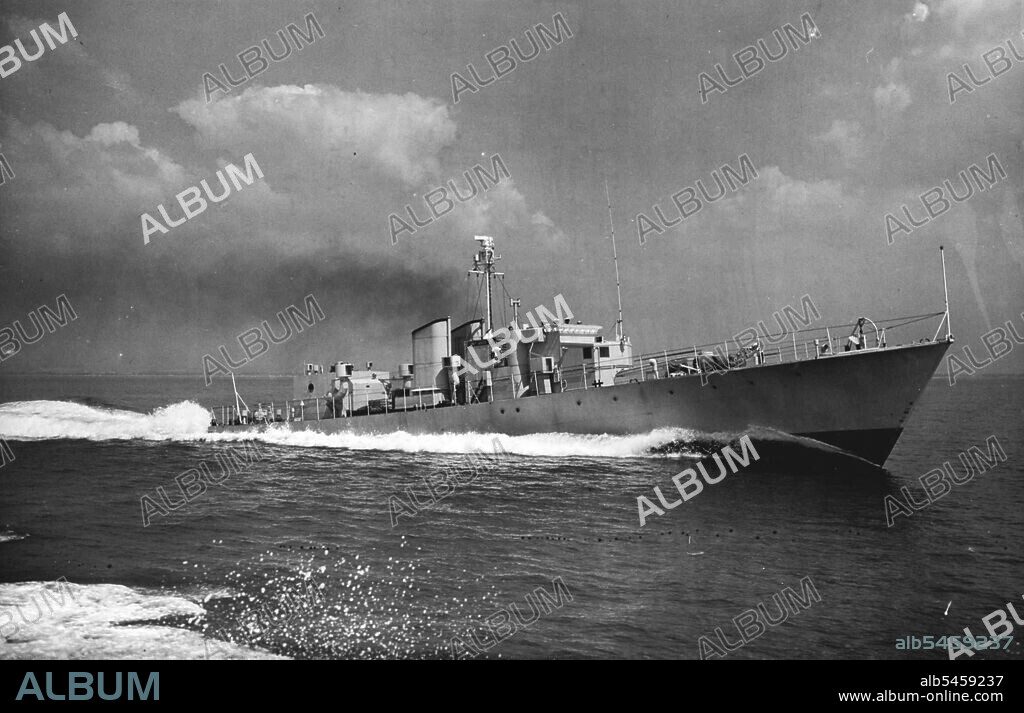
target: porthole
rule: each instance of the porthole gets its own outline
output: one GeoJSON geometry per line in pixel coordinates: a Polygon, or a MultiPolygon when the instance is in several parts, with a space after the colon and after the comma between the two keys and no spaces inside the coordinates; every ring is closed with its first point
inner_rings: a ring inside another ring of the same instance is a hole
{"type": "Polygon", "coordinates": [[[581,406],[581,400],[577,400],[576,403],[577,406],[581,406]]]}
{"type": "Polygon", "coordinates": [[[505,414],[505,409],[503,408],[500,409],[500,414],[505,414]]]}
{"type": "Polygon", "coordinates": [[[519,413],[520,412],[520,408],[518,407],[515,408],[516,413],[519,413]]]}

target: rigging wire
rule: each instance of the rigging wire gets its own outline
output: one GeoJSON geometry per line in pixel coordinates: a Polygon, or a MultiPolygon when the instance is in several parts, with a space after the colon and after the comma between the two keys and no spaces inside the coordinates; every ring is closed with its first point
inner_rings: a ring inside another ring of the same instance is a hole
{"type": "MultiPolygon", "coordinates": [[[[483,281],[479,279],[478,284],[478,291],[476,299],[470,319],[476,319],[479,313],[478,311],[483,287],[483,281]]],[[[467,277],[468,280],[468,274],[467,277]]]]}
{"type": "Polygon", "coordinates": [[[502,291],[507,299],[503,300],[502,307],[503,326],[508,325],[509,323],[507,312],[507,308],[510,304],[511,296],[505,287],[504,276],[499,277],[501,285],[502,291]]]}

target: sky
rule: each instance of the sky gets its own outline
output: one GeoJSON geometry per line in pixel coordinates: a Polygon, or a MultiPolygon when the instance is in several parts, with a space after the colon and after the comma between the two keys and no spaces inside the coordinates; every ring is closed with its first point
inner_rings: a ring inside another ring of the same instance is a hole
{"type": "MultiPolygon", "coordinates": [[[[239,359],[238,336],[313,294],[326,319],[239,368],[239,374],[291,373],[304,362],[372,361],[381,369],[410,360],[410,330],[435,318],[470,319],[478,295],[468,276],[478,234],[495,236],[508,291],[531,310],[562,295],[577,319],[614,329],[616,298],[605,181],[619,250],[625,329],[637,350],[669,349],[729,337],[810,295],[825,325],[943,310],[938,246],[946,246],[953,333],[978,356],[986,353],[980,336],[1008,322],[1024,335],[1024,59],[1024,11],[1022,0],[802,2],[331,2],[142,2],[1,1],[0,44],[36,50],[31,32],[66,12],[78,35],[12,70],[11,51],[0,49],[0,151],[14,175],[0,185],[0,330],[19,320],[31,335],[30,313],[66,294],[78,318],[0,362],[0,372],[203,373],[202,357],[224,346],[239,359]],[[264,175],[178,226],[144,237],[142,214],[182,216],[175,196],[206,180],[218,194],[217,171],[251,154],[264,175]],[[675,225],[639,234],[638,217],[678,219],[671,196],[700,180],[712,198],[717,192],[713,172],[746,156],[758,175],[675,225]],[[975,165],[988,172],[993,154],[1006,175],[922,224],[922,194],[948,181],[962,195],[959,173],[975,165]],[[509,174],[434,218],[423,196],[451,181],[468,194],[465,173],[480,165],[492,174],[496,155],[509,174]],[[734,55],[759,41],[775,56],[784,24],[802,31],[801,16],[811,17],[815,31],[759,71],[750,58],[745,79],[734,55]],[[265,40],[280,57],[282,31],[294,51],[249,79],[237,55],[265,40]],[[512,38],[527,57],[539,23],[555,35],[557,15],[571,33],[547,40],[529,62],[500,63],[512,38]],[[408,220],[407,204],[425,225],[391,236],[391,214],[408,220]],[[289,23],[306,35],[309,12],[322,32],[298,49],[289,23]],[[491,81],[488,52],[506,74],[491,81]],[[240,86],[224,86],[220,64],[240,86]],[[921,225],[911,228],[901,206],[921,225]]],[[[1024,348],[992,364],[991,372],[1024,372],[1024,348]]]]}

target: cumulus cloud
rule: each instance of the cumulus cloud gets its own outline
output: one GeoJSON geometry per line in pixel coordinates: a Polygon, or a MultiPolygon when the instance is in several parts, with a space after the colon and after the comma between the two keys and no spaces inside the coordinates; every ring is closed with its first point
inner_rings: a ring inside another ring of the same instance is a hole
{"type": "MultiPolygon", "coordinates": [[[[342,329],[366,328],[401,336],[411,323],[453,309],[462,285],[452,263],[471,252],[473,233],[515,238],[526,252],[559,248],[552,243],[567,239],[554,222],[528,200],[508,175],[404,239],[403,249],[396,249],[389,240],[388,215],[411,204],[419,216],[429,215],[422,196],[453,178],[465,193],[464,173],[478,163],[493,173],[489,159],[456,144],[457,127],[440,101],[411,94],[377,95],[325,86],[255,88],[205,104],[186,100],[172,110],[192,131],[193,143],[155,144],[145,125],[113,120],[64,131],[45,121],[23,122],[2,115],[3,151],[18,176],[5,185],[0,211],[5,247],[3,271],[9,292],[19,290],[11,276],[45,275],[55,294],[75,286],[74,307],[94,302],[106,311],[112,302],[166,323],[131,328],[116,320],[106,326],[120,334],[170,329],[183,344],[194,342],[196,329],[212,329],[212,347],[312,291],[327,309],[333,304],[342,329]],[[158,205],[180,218],[176,196],[204,180],[218,193],[217,170],[230,163],[240,167],[251,152],[265,175],[180,225],[143,243],[141,214],[159,217],[158,205]]],[[[183,357],[169,352],[150,355],[154,364],[172,365],[183,357]]]]}
{"type": "Polygon", "coordinates": [[[911,12],[907,16],[908,20],[916,22],[924,22],[928,17],[930,13],[930,8],[925,2],[916,2],[911,12]]]}
{"type": "MultiPolygon", "coordinates": [[[[363,256],[393,253],[387,222],[391,212],[403,215],[407,203],[421,216],[428,215],[421,196],[452,178],[464,186],[463,173],[474,165],[464,158],[454,158],[456,126],[439,100],[410,95],[380,95],[345,92],[330,86],[284,86],[265,88],[252,87],[237,96],[223,97],[209,103],[184,101],[172,110],[193,128],[200,155],[187,160],[175,159],[165,150],[149,144],[138,127],[123,121],[97,124],[80,136],[41,121],[29,126],[10,118],[6,125],[5,154],[16,165],[19,181],[11,183],[7,215],[14,232],[63,249],[69,246],[69,235],[78,235],[81,249],[117,251],[141,242],[141,213],[156,215],[159,204],[179,215],[174,196],[205,179],[216,188],[216,171],[230,162],[241,167],[244,155],[252,153],[266,176],[174,230],[174,241],[200,241],[183,259],[201,268],[222,256],[255,249],[296,257],[356,250],[363,256]]],[[[478,232],[508,233],[544,244],[566,239],[562,231],[527,202],[513,180],[506,178],[415,233],[418,240],[454,240],[478,232]]],[[[440,262],[437,252],[425,257],[440,262]]]]}
{"type": "Polygon", "coordinates": [[[916,56],[924,50],[918,44],[925,33],[925,23],[931,14],[929,6],[923,2],[916,2],[908,13],[903,14],[899,22],[899,36],[901,40],[910,44],[910,54],[916,56]]]}
{"type": "Polygon", "coordinates": [[[557,228],[552,220],[541,212],[537,212],[530,217],[530,224],[534,226],[540,235],[544,236],[553,242],[557,241],[563,243],[567,241],[567,237],[565,236],[564,232],[557,228]]]}
{"type": "MultiPolygon", "coordinates": [[[[114,342],[131,332],[136,354],[159,341],[165,351],[147,355],[155,365],[180,368],[198,365],[198,353],[185,356],[175,344],[193,343],[197,329],[213,330],[207,345],[201,337],[193,348],[208,351],[253,324],[254,315],[267,316],[311,292],[337,316],[345,305],[345,325],[352,328],[380,310],[382,299],[395,308],[394,334],[401,334],[411,314],[440,312],[454,303],[450,270],[392,250],[384,230],[385,211],[361,195],[328,203],[312,192],[319,176],[302,174],[289,184],[271,172],[272,166],[263,156],[264,144],[248,144],[268,179],[273,177],[284,185],[279,193],[259,179],[165,234],[154,234],[149,245],[143,243],[140,215],[146,212],[160,220],[157,205],[163,205],[172,216],[182,216],[174,196],[205,179],[220,193],[215,173],[224,164],[220,152],[241,167],[243,152],[223,147],[189,160],[150,144],[141,129],[126,122],[99,123],[82,133],[59,130],[45,121],[28,125],[9,117],[4,123],[3,150],[18,175],[5,186],[0,216],[4,231],[4,302],[19,289],[15,279],[47,280],[53,293],[67,292],[80,315],[90,315],[91,335],[108,330],[104,342],[114,342]],[[115,304],[153,321],[140,326],[118,321],[115,304]],[[386,267],[389,280],[381,280],[381,261],[373,258],[374,247],[397,258],[386,267]]],[[[389,181],[402,184],[399,168],[389,181]]]]}
{"type": "MultiPolygon", "coordinates": [[[[194,129],[203,148],[238,156],[256,147],[274,172],[267,179],[276,194],[293,196],[306,204],[306,211],[322,212],[327,221],[338,200],[349,209],[346,214],[347,236],[339,236],[343,243],[358,237],[362,249],[391,250],[387,218],[392,213],[407,221],[406,204],[420,217],[429,215],[422,196],[454,180],[466,192],[465,171],[473,172],[470,158],[455,158],[457,128],[445,103],[411,93],[378,95],[361,92],[347,92],[331,86],[303,86],[251,87],[237,95],[219,97],[213,101],[187,100],[171,109],[194,129]],[[369,230],[381,236],[365,236],[369,230]]],[[[466,203],[458,202],[452,210],[432,224],[416,230],[417,239],[505,231],[549,243],[564,239],[564,234],[553,224],[532,221],[534,213],[512,180],[505,178],[466,203]]],[[[475,161],[490,172],[493,167],[486,158],[475,161]]]]}
{"type": "Polygon", "coordinates": [[[808,217],[817,216],[822,209],[833,209],[837,210],[849,205],[851,201],[845,194],[841,182],[834,180],[807,181],[787,176],[778,166],[768,166],[760,171],[761,175],[754,192],[763,209],[793,217],[808,217]]]}
{"type": "Polygon", "coordinates": [[[873,94],[874,101],[876,106],[883,110],[890,111],[898,114],[905,110],[912,102],[909,88],[905,85],[900,83],[891,82],[885,85],[876,87],[873,94]]]}
{"type": "Polygon", "coordinates": [[[976,26],[983,25],[991,29],[996,25],[1000,25],[999,30],[1005,30],[1002,20],[1009,12],[1020,7],[1019,0],[941,0],[936,9],[937,15],[942,19],[951,23],[958,34],[962,35],[976,26]]]}
{"type": "Polygon", "coordinates": [[[142,145],[137,127],[121,122],[97,124],[88,134],[80,137],[69,131],[61,131],[44,121],[29,126],[9,117],[5,126],[8,156],[16,156],[20,181],[11,182],[6,221],[21,229],[17,232],[43,244],[52,236],[65,243],[61,236],[77,231],[90,239],[87,249],[104,248],[95,241],[109,242],[115,235],[111,229],[127,217],[139,215],[167,198],[170,191],[182,189],[189,171],[159,149],[142,145]]]}
{"type": "Polygon", "coordinates": [[[924,3],[917,3],[912,11],[903,15],[900,20],[900,38],[907,42],[906,53],[922,60],[914,66],[918,75],[930,72],[933,63],[951,60],[958,62],[977,61],[983,53],[1010,37],[1016,36],[1024,16],[1019,0],[944,0],[933,5],[934,11],[921,12],[921,7],[928,8],[924,3]]]}
{"type": "Polygon", "coordinates": [[[843,163],[849,166],[857,163],[865,156],[865,140],[860,124],[854,121],[835,119],[828,131],[812,137],[812,142],[832,147],[837,151],[843,163]]]}
{"type": "Polygon", "coordinates": [[[899,80],[901,73],[901,62],[899,58],[893,58],[889,64],[883,69],[883,78],[886,83],[875,88],[873,95],[875,105],[885,113],[894,114],[901,114],[912,102],[911,94],[908,86],[899,80]]]}
{"type": "Polygon", "coordinates": [[[531,238],[541,245],[552,247],[566,241],[566,235],[542,212],[530,212],[526,199],[515,185],[514,181],[509,181],[495,187],[482,202],[484,209],[485,229],[492,230],[499,228],[504,232],[523,238],[531,238]]]}
{"type": "Polygon", "coordinates": [[[721,240],[741,240],[752,220],[760,232],[778,231],[784,226],[804,229],[820,229],[840,218],[852,218],[861,206],[859,197],[847,190],[841,182],[833,179],[805,180],[788,175],[778,166],[771,165],[757,168],[758,177],[734,194],[707,206],[680,226],[669,229],[684,235],[696,236],[718,234],[721,240]]]}
{"type": "Polygon", "coordinates": [[[347,92],[331,86],[308,85],[304,86],[250,87],[239,95],[220,97],[209,103],[198,99],[185,101],[171,109],[195,129],[202,143],[219,148],[231,147],[243,152],[256,145],[278,152],[278,166],[290,156],[310,167],[320,163],[328,156],[350,165],[371,167],[412,187],[441,173],[439,153],[456,139],[456,126],[448,114],[448,107],[436,99],[421,97],[413,93],[376,95],[363,92],[347,92]]]}
{"type": "MultiPolygon", "coordinates": [[[[538,246],[559,247],[568,239],[549,217],[539,211],[531,212],[526,199],[516,186],[514,179],[505,179],[500,183],[491,187],[487,192],[464,204],[457,204],[453,212],[452,226],[439,222],[436,231],[454,232],[459,235],[494,234],[503,237],[515,237],[517,241],[531,240],[538,246]]],[[[426,228],[427,236],[431,236],[431,228],[426,228]]]]}

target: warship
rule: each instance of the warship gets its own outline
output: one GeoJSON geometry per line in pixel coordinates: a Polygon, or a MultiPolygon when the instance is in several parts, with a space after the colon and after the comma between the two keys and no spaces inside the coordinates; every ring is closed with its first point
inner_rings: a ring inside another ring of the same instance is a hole
{"type": "Polygon", "coordinates": [[[848,324],[753,335],[706,344],[635,354],[630,339],[623,332],[621,289],[612,234],[619,308],[614,335],[606,339],[602,326],[576,320],[559,294],[555,313],[541,306],[523,322],[518,313],[519,300],[509,298],[515,319],[497,328],[492,317],[496,279],[504,290],[504,274],[495,270],[498,255],[493,237],[476,236],[479,247],[469,274],[477,276],[485,300],[481,314],[453,328],[450,315],[411,330],[412,361],[397,365],[397,371],[374,370],[372,361],[362,370],[335,354],[326,372],[322,363],[309,361],[294,378],[291,398],[249,406],[235,388],[235,404],[213,408],[210,432],[238,432],[270,428],[363,434],[409,433],[414,434],[489,433],[515,435],[542,433],[638,435],[661,429],[682,429],[699,434],[776,433],[821,444],[881,467],[899,440],[914,406],[954,339],[951,333],[944,255],[940,246],[945,302],[944,311],[878,321],[860,316],[848,324]],[[933,336],[898,344],[891,343],[894,331],[905,336],[911,326],[942,317],[933,336]]]}

